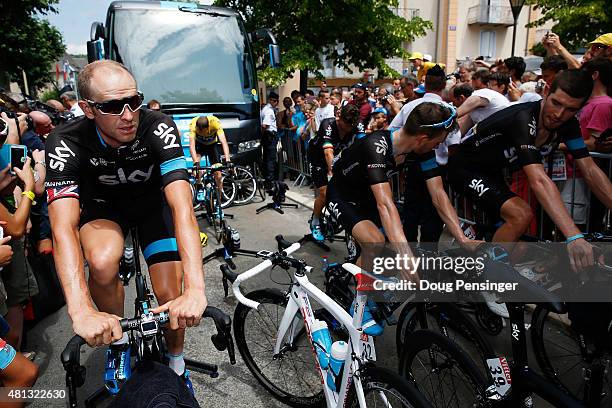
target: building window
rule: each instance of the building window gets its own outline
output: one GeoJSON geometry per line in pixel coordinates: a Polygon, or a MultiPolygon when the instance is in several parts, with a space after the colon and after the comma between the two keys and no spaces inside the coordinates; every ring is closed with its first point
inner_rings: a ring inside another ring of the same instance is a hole
{"type": "Polygon", "coordinates": [[[493,31],[480,31],[480,50],[479,54],[487,58],[493,58],[496,54],[496,33],[493,31]]]}

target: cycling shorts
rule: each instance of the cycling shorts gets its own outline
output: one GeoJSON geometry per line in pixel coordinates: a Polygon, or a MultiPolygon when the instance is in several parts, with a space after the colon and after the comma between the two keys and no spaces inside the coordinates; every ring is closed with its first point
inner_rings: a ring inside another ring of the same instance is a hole
{"type": "Polygon", "coordinates": [[[82,210],[80,224],[82,226],[89,222],[99,219],[109,220],[119,224],[125,236],[129,230],[130,226],[136,226],[141,247],[148,266],[163,262],[180,261],[171,210],[165,199],[163,192],[159,191],[136,199],[120,201],[109,200],[92,197],[81,203],[82,210]]]}
{"type": "Polygon", "coordinates": [[[204,156],[208,158],[208,167],[221,162],[220,157],[217,148],[217,144],[205,145],[200,143],[196,143],[196,152],[204,157],[204,156]]]}
{"type": "Polygon", "coordinates": [[[14,348],[3,339],[0,338],[0,370],[6,369],[12,362],[16,356],[16,352],[14,348]]]}
{"type": "Polygon", "coordinates": [[[482,205],[492,216],[499,217],[503,204],[511,198],[518,197],[509,189],[502,171],[496,169],[485,172],[481,170],[472,169],[467,166],[464,161],[456,158],[457,156],[449,158],[448,169],[448,181],[454,191],[472,199],[476,203],[482,205]]]}
{"type": "Polygon", "coordinates": [[[315,186],[317,189],[328,185],[327,171],[327,167],[314,166],[310,164],[311,177],[315,186]]]}
{"type": "Polygon", "coordinates": [[[336,189],[330,186],[327,191],[327,208],[330,213],[333,214],[342,226],[347,232],[352,233],[354,226],[362,221],[369,220],[373,222],[376,226],[381,227],[382,225],[376,204],[371,202],[346,199],[340,195],[336,189]]]}

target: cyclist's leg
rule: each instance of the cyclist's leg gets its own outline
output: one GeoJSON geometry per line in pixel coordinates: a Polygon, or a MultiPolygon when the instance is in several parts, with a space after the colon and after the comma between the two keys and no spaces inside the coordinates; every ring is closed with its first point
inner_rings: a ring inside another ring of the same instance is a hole
{"type": "Polygon", "coordinates": [[[120,260],[124,251],[124,234],[120,226],[122,222],[116,217],[117,212],[108,205],[92,200],[85,203],[81,218],[80,239],[84,255],[89,267],[89,287],[92,298],[99,310],[119,316],[123,316],[124,310],[124,289],[118,275],[120,260]]]}
{"type": "MultiPolygon", "coordinates": [[[[161,194],[146,197],[146,202],[150,203],[145,209],[141,209],[142,216],[138,218],[138,232],[151,279],[152,287],[159,305],[165,304],[181,295],[183,273],[174,232],[174,228],[171,210],[163,197],[162,192],[161,194]]],[[[174,330],[166,330],[165,334],[168,351],[174,355],[182,354],[184,339],[184,329],[174,330]]]]}
{"type": "Polygon", "coordinates": [[[500,209],[500,215],[504,222],[497,230],[493,237],[493,242],[517,242],[521,236],[526,232],[532,219],[532,214],[530,206],[524,200],[517,196],[514,196],[503,203],[500,209]]]}

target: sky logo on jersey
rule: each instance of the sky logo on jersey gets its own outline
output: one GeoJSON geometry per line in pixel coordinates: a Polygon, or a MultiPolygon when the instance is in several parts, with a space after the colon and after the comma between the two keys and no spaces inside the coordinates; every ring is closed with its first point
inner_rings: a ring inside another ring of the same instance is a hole
{"type": "Polygon", "coordinates": [[[490,189],[483,184],[482,183],[482,179],[478,180],[473,178],[469,186],[469,187],[476,191],[480,197],[487,191],[490,189]]]}
{"type": "Polygon", "coordinates": [[[337,221],[338,220],[339,220],[341,213],[338,208],[338,204],[333,202],[330,202],[328,206],[328,208],[332,213],[337,221]]]}
{"type": "Polygon", "coordinates": [[[98,178],[101,183],[107,185],[115,185],[131,183],[138,183],[145,182],[150,179],[154,166],[152,164],[146,172],[140,170],[136,170],[127,176],[122,168],[118,168],[117,175],[102,175],[98,178]]]}
{"type": "Polygon", "coordinates": [[[537,126],[535,117],[532,117],[531,121],[532,122],[528,124],[530,136],[535,136],[537,131],[537,126]]]}
{"type": "Polygon", "coordinates": [[[161,122],[153,133],[161,139],[163,140],[166,145],[162,149],[168,149],[178,147],[180,148],[180,146],[177,142],[177,136],[171,132],[174,131],[174,127],[172,127],[163,122],[161,122]]]}
{"type": "Polygon", "coordinates": [[[63,140],[60,142],[61,146],[57,146],[54,151],[54,153],[49,153],[50,162],[49,163],[49,167],[60,172],[63,171],[65,164],[70,156],[75,157],[75,154],[66,144],[63,140]]]}
{"type": "Polygon", "coordinates": [[[374,144],[376,147],[376,151],[379,155],[380,154],[386,155],[388,149],[388,145],[386,139],[382,138],[381,139],[375,142],[374,144]]]}

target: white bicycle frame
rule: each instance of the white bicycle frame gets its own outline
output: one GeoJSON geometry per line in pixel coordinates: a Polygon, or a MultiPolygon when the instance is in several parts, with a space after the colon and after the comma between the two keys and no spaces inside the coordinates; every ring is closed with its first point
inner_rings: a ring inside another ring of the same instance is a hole
{"type": "MultiPolygon", "coordinates": [[[[367,408],[362,384],[359,377],[355,375],[366,360],[363,345],[364,341],[374,346],[372,339],[362,331],[362,323],[363,313],[368,296],[357,293],[353,317],[332,299],[308,280],[307,276],[294,273],[291,291],[288,295],[288,302],[278,330],[277,338],[274,350],[274,355],[279,354],[283,345],[288,343],[292,345],[296,335],[304,326],[308,335],[314,355],[314,359],[321,378],[328,408],[343,408],[351,382],[354,384],[360,408],[367,408]],[[310,301],[310,297],[316,300],[320,305],[334,316],[349,332],[348,351],[345,359],[340,388],[338,392],[332,391],[327,384],[327,370],[322,369],[319,365],[310,329],[315,319],[310,301]],[[302,314],[302,319],[297,319],[298,311],[302,314]]],[[[255,276],[272,265],[271,260],[267,260],[239,275],[233,285],[233,292],[240,303],[257,310],[259,303],[246,298],[240,291],[239,287],[242,282],[255,276]]],[[[284,251],[288,255],[298,249],[300,245],[296,242],[284,251]]],[[[358,273],[359,268],[351,264],[345,264],[347,270],[354,274],[358,273]]],[[[307,272],[313,269],[307,266],[307,272]]]]}

